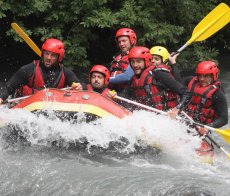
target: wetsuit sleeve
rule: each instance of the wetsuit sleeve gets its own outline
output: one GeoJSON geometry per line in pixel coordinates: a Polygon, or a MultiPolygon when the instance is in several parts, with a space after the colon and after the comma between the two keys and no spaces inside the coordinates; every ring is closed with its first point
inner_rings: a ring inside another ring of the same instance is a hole
{"type": "Polygon", "coordinates": [[[81,83],[81,86],[82,84],[84,90],[87,90],[86,84],[79,80],[79,79],[74,72],[69,69],[65,67],[64,66],[65,81],[66,85],[64,86],[71,86],[73,82],[77,83],[81,83]]]}
{"type": "Polygon", "coordinates": [[[161,83],[168,89],[176,93],[181,97],[180,102],[177,107],[180,111],[184,109],[189,102],[192,96],[192,93],[184,86],[173,78],[168,72],[160,71],[156,71],[154,75],[155,75],[157,80],[161,83]]]}
{"type": "Polygon", "coordinates": [[[1,89],[0,94],[0,98],[2,98],[4,100],[10,95],[18,88],[23,85],[29,84],[28,83],[29,79],[32,75],[34,70],[34,63],[31,63],[23,66],[14,74],[13,75],[6,84],[6,86],[2,88],[1,89]]]}
{"type": "Polygon", "coordinates": [[[181,96],[183,95],[186,90],[186,87],[184,86],[173,78],[168,72],[163,71],[159,70],[160,71],[155,71],[155,74],[154,74],[156,78],[156,80],[163,84],[165,87],[178,94],[181,96]]]}
{"type": "Polygon", "coordinates": [[[218,128],[223,126],[227,124],[228,122],[228,107],[226,97],[224,93],[223,93],[221,89],[219,89],[214,93],[213,98],[213,103],[214,109],[217,114],[218,117],[215,120],[211,123],[207,125],[215,128],[218,128]]]}
{"type": "Polygon", "coordinates": [[[177,64],[172,64],[171,66],[173,77],[174,75],[175,80],[176,80],[180,83],[182,83],[182,79],[179,68],[178,68],[177,64]]]}
{"type": "Polygon", "coordinates": [[[114,77],[110,77],[109,82],[111,84],[121,84],[128,83],[133,76],[134,74],[134,72],[130,65],[129,65],[125,72],[118,75],[114,77]]]}
{"type": "Polygon", "coordinates": [[[187,87],[189,83],[192,79],[194,76],[186,76],[188,77],[184,77],[182,81],[183,84],[187,87]]]}

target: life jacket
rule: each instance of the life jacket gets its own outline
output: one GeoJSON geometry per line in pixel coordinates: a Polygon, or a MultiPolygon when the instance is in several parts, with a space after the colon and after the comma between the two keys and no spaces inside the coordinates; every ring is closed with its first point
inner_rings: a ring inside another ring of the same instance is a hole
{"type": "MultiPolygon", "coordinates": [[[[109,88],[105,88],[101,93],[101,95],[106,96],[107,92],[111,90],[109,88]]],[[[91,91],[95,91],[92,86],[91,84],[87,84],[86,87],[87,85],[87,90],[91,91]]]]}
{"type": "Polygon", "coordinates": [[[110,70],[111,74],[111,77],[115,77],[115,76],[120,74],[124,72],[125,72],[126,68],[127,69],[129,62],[128,58],[128,54],[124,52],[122,52],[122,53],[118,55],[118,56],[114,58],[111,64],[110,70]]]}
{"type": "Polygon", "coordinates": [[[155,67],[155,71],[159,71],[158,70],[169,72],[171,75],[172,71],[171,67],[164,64],[161,64],[155,67]]]}
{"type": "Polygon", "coordinates": [[[203,124],[208,124],[212,122],[217,116],[217,115],[213,107],[212,101],[212,97],[215,92],[220,88],[221,82],[217,81],[205,87],[201,87],[199,81],[198,81],[196,76],[191,79],[188,85],[188,89],[192,92],[192,97],[189,104],[188,105],[185,110],[188,115],[193,118],[194,121],[199,122],[203,124]]]}
{"type": "MultiPolygon", "coordinates": [[[[111,77],[114,77],[122,73],[127,69],[129,64],[128,55],[126,52],[123,52],[113,59],[113,61],[112,61],[110,69],[111,77]]],[[[118,92],[122,92],[125,88],[128,85],[126,84],[109,84],[109,88],[117,91],[118,92]]]]}
{"type": "MultiPolygon", "coordinates": [[[[23,86],[18,89],[17,88],[17,92],[20,96],[24,96],[31,95],[40,90],[45,88],[45,83],[43,78],[42,71],[40,67],[40,61],[33,60],[35,61],[33,62],[35,66],[34,71],[32,75],[29,80],[28,84],[23,86]]],[[[57,88],[59,89],[64,87],[65,83],[65,76],[63,70],[63,65],[59,65],[61,66],[61,71],[59,75],[56,79],[54,83],[53,88],[57,88]]]]}
{"type": "Polygon", "coordinates": [[[153,73],[159,69],[154,66],[150,66],[150,67],[144,70],[140,78],[138,78],[134,75],[131,82],[131,86],[134,97],[140,103],[152,106],[160,110],[168,110],[168,109],[176,107],[178,103],[178,95],[170,90],[165,88],[160,82],[156,80],[153,73]]]}

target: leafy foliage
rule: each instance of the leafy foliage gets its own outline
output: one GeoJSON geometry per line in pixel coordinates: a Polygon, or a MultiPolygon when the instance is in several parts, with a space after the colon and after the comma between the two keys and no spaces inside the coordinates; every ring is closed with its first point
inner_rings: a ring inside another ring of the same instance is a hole
{"type": "MultiPolygon", "coordinates": [[[[187,41],[191,35],[194,28],[202,18],[208,14],[218,3],[214,0],[203,1],[195,0],[186,0],[182,1],[178,0],[164,0],[160,1],[154,0],[82,0],[75,1],[69,0],[57,0],[53,1],[49,0],[28,0],[20,1],[6,0],[0,2],[0,18],[6,17],[13,22],[17,22],[30,36],[39,42],[38,45],[41,46],[43,41],[47,38],[54,37],[64,41],[66,48],[66,55],[63,63],[73,68],[82,67],[88,67],[96,63],[104,64],[108,65],[117,49],[114,37],[116,30],[121,27],[130,27],[134,29],[138,36],[138,45],[145,45],[149,47],[156,45],[161,45],[166,47],[171,51],[175,51],[187,41]]],[[[203,59],[216,59],[218,53],[218,49],[226,48],[230,48],[229,42],[224,41],[230,37],[229,29],[222,32],[205,42],[193,44],[180,55],[179,61],[182,65],[185,68],[203,59]]],[[[7,31],[8,36],[13,36],[16,42],[20,40],[12,30],[7,31]]]]}
{"type": "Polygon", "coordinates": [[[10,8],[10,4],[6,2],[2,1],[0,1],[0,18],[2,18],[6,17],[6,13],[10,8]]]}

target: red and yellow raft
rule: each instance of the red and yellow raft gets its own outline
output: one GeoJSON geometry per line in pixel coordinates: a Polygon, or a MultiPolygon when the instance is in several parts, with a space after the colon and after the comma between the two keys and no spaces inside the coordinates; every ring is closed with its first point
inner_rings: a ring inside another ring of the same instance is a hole
{"type": "MultiPolygon", "coordinates": [[[[19,103],[11,109],[25,109],[32,112],[40,111],[51,110],[58,112],[73,113],[79,113],[79,112],[101,118],[106,117],[112,117],[123,118],[131,114],[131,112],[125,108],[110,99],[105,97],[100,94],[93,91],[77,91],[73,90],[51,89],[44,89],[24,99],[19,103]]],[[[202,162],[208,163],[212,163],[213,159],[213,153],[209,153],[199,154],[202,162]]],[[[155,141],[152,146],[157,147],[155,141]]]]}
{"type": "Polygon", "coordinates": [[[76,113],[81,112],[86,114],[90,114],[99,117],[106,117],[113,116],[118,118],[122,118],[126,116],[131,114],[130,111],[108,98],[105,97],[100,94],[93,91],[77,91],[73,90],[51,89],[44,89],[34,94],[23,100],[15,106],[11,108],[13,109],[18,108],[25,109],[32,112],[37,111],[50,109],[49,110],[64,112],[72,112],[76,113]]]}

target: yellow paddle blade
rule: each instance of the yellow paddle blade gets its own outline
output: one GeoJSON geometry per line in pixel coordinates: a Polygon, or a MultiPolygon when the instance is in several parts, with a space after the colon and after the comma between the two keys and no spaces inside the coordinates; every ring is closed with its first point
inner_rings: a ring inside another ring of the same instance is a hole
{"type": "Polygon", "coordinates": [[[18,23],[11,23],[11,26],[18,34],[33,50],[37,55],[41,57],[41,51],[36,45],[29,37],[17,24],[18,23]]]}
{"type": "Polygon", "coordinates": [[[230,128],[228,128],[222,131],[226,132],[230,133],[230,128]]]}
{"type": "Polygon", "coordinates": [[[230,154],[227,154],[227,155],[230,160],[230,154]]]}
{"type": "Polygon", "coordinates": [[[188,45],[195,41],[202,41],[206,39],[215,33],[230,22],[230,9],[227,4],[221,3],[215,8],[195,27],[193,31],[192,36],[186,43],[188,45]]]}
{"type": "Polygon", "coordinates": [[[223,130],[219,129],[215,129],[215,131],[223,137],[226,142],[230,144],[230,129],[223,130]]]}

